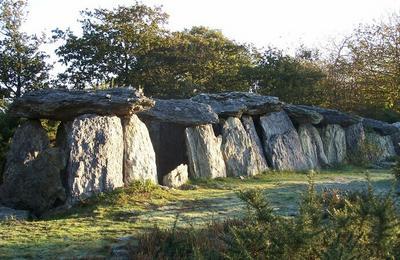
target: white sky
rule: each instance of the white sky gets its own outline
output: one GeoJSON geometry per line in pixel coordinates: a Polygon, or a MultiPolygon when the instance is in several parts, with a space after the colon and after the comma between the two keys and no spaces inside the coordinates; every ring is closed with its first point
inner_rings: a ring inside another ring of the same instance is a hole
{"type": "MultiPolygon", "coordinates": [[[[252,0],[163,0],[143,0],[142,3],[152,6],[163,6],[163,10],[167,12],[170,16],[168,27],[173,30],[179,30],[196,25],[204,25],[215,29],[219,29],[230,38],[242,42],[254,43],[258,47],[271,45],[281,48],[292,49],[303,43],[307,46],[323,46],[328,39],[349,33],[358,23],[370,22],[376,19],[380,19],[390,13],[400,11],[400,0],[252,0]]],[[[120,5],[129,5],[135,2],[131,0],[49,0],[28,0],[29,4],[28,10],[29,14],[25,29],[33,33],[47,32],[57,27],[63,29],[70,26],[73,30],[79,30],[79,11],[86,8],[90,9],[100,7],[111,8],[120,5]]]]}

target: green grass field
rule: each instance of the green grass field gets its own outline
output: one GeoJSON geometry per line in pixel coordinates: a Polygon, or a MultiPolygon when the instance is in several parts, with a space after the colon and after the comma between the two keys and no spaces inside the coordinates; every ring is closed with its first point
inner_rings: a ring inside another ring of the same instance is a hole
{"type": "MultiPolygon", "coordinates": [[[[163,190],[155,186],[137,183],[130,187],[105,194],[84,203],[63,213],[55,213],[41,220],[0,222],[0,259],[17,258],[66,258],[87,257],[102,258],[108,255],[111,244],[121,237],[134,235],[156,225],[160,227],[183,226],[190,225],[200,227],[213,221],[229,218],[241,217],[246,211],[245,204],[235,196],[238,190],[257,188],[262,189],[274,208],[275,213],[289,217],[295,215],[297,211],[297,203],[308,182],[308,175],[300,173],[277,173],[271,172],[243,180],[236,178],[231,178],[212,180],[201,180],[191,183],[199,187],[194,190],[163,190]]],[[[338,170],[324,171],[314,175],[313,179],[318,190],[326,188],[353,190],[365,188],[367,184],[366,179],[367,172],[376,192],[387,192],[392,188],[393,178],[389,171],[379,170],[369,170],[352,168],[338,170]]]]}

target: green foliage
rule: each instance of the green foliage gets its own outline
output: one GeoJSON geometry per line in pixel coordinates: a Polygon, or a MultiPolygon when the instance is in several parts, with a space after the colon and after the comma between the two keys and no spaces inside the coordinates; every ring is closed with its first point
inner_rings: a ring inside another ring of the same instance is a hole
{"type": "Polygon", "coordinates": [[[25,10],[27,4],[27,0],[5,0],[0,3],[0,93],[7,97],[19,97],[25,92],[34,89],[46,87],[48,83],[48,72],[51,67],[44,61],[48,56],[43,52],[38,49],[44,41],[44,37],[38,37],[35,35],[29,35],[21,31],[21,27],[24,21],[26,15],[25,10]]]}
{"type": "Polygon", "coordinates": [[[252,68],[252,57],[247,46],[239,44],[229,39],[219,31],[206,28],[207,27],[194,27],[189,30],[185,30],[181,32],[173,32],[166,38],[162,46],[153,49],[146,55],[144,63],[146,67],[146,76],[143,84],[145,91],[148,95],[153,95],[161,97],[188,97],[201,92],[242,91],[248,91],[250,84],[245,74],[246,71],[252,68]]]}
{"type": "Polygon", "coordinates": [[[44,119],[40,121],[42,126],[45,130],[46,131],[50,141],[53,144],[55,144],[57,131],[58,127],[60,123],[60,121],[56,121],[44,119]]]}
{"type": "Polygon", "coordinates": [[[340,42],[336,42],[325,62],[325,70],[328,76],[325,84],[326,88],[325,97],[326,106],[338,108],[345,110],[354,112],[364,116],[371,117],[392,122],[400,119],[400,102],[399,65],[400,59],[398,55],[400,48],[398,43],[400,39],[399,31],[400,19],[400,15],[395,13],[380,21],[369,24],[361,24],[349,35],[340,42]]]}
{"type": "Polygon", "coordinates": [[[167,15],[158,8],[151,8],[141,4],[137,3],[130,7],[125,7],[121,6],[112,10],[102,9],[96,9],[92,11],[86,10],[82,12],[82,36],[76,36],[70,31],[54,30],[54,39],[62,39],[65,41],[63,45],[57,49],[56,54],[60,56],[60,62],[67,66],[67,70],[59,77],[62,84],[68,83],[75,88],[81,89],[89,86],[97,87],[107,85],[112,88],[114,85],[140,87],[141,75],[143,69],[142,58],[153,48],[157,47],[163,40],[164,33],[163,24],[166,23],[167,15]]]}
{"type": "Polygon", "coordinates": [[[187,97],[199,92],[211,92],[229,90],[249,90],[249,84],[242,72],[251,66],[252,58],[247,47],[230,40],[224,36],[221,32],[203,27],[197,27],[179,32],[168,32],[164,27],[168,17],[160,8],[153,8],[137,3],[129,7],[119,7],[113,10],[99,9],[82,12],[82,36],[76,36],[71,31],[54,30],[54,39],[65,40],[56,52],[62,63],[67,66],[66,72],[60,75],[60,81],[75,88],[96,87],[133,86],[137,88],[143,88],[146,95],[161,97],[187,97]]]}
{"type": "Polygon", "coordinates": [[[377,195],[370,185],[366,191],[351,191],[325,190],[321,193],[317,192],[311,179],[308,189],[304,194],[300,204],[299,214],[293,218],[282,217],[272,214],[273,210],[264,196],[262,190],[251,190],[239,192],[239,197],[246,202],[249,212],[244,220],[231,220],[221,223],[215,223],[204,229],[181,229],[174,227],[168,230],[155,229],[140,238],[138,247],[132,250],[132,256],[147,259],[180,259],[184,258],[217,259],[394,259],[400,255],[400,229],[399,214],[396,210],[391,193],[377,195]]]}
{"type": "Polygon", "coordinates": [[[284,55],[282,51],[274,48],[269,48],[262,54],[255,71],[254,79],[258,82],[258,92],[262,94],[276,96],[284,101],[296,104],[316,104],[320,103],[320,92],[322,81],[325,77],[324,73],[318,65],[317,61],[313,59],[313,53],[304,49],[300,49],[297,57],[293,57],[289,55],[284,55]]]}

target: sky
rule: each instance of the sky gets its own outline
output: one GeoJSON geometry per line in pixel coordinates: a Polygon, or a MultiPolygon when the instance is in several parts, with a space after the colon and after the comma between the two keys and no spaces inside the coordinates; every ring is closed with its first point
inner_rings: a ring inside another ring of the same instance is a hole
{"type": "MultiPolygon", "coordinates": [[[[400,0],[244,0],[160,0],[144,0],[140,2],[152,6],[163,6],[163,10],[170,15],[168,27],[172,30],[180,30],[197,25],[202,25],[221,30],[229,38],[242,43],[252,43],[257,47],[275,46],[284,49],[292,49],[302,44],[311,47],[320,47],[330,40],[348,34],[360,23],[366,23],[381,19],[393,12],[400,12],[400,0]]],[[[105,8],[112,8],[121,5],[130,5],[136,2],[131,0],[71,0],[67,1],[53,0],[28,0],[28,10],[29,14],[24,29],[31,33],[39,33],[44,32],[49,33],[51,29],[57,28],[64,29],[68,27],[77,32],[81,29],[77,21],[80,16],[79,11],[87,8],[91,9],[100,7],[105,8]]]]}

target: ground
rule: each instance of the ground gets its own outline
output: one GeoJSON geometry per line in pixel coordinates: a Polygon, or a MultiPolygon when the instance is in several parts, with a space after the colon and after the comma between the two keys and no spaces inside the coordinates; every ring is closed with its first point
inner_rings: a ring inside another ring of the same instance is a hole
{"type": "MultiPolygon", "coordinates": [[[[141,185],[137,184],[129,188],[101,196],[72,209],[65,213],[54,213],[41,220],[0,222],[0,259],[15,258],[47,258],[103,257],[108,255],[111,244],[121,237],[132,236],[156,225],[165,228],[170,228],[174,225],[185,226],[191,225],[198,227],[219,219],[241,217],[246,211],[246,207],[237,197],[236,192],[242,189],[259,188],[263,190],[277,213],[289,217],[295,215],[297,211],[297,203],[308,182],[308,174],[300,173],[276,173],[271,172],[242,180],[238,178],[230,178],[214,180],[202,180],[192,183],[198,186],[196,190],[163,190],[150,185],[141,185]]],[[[393,182],[393,177],[388,170],[372,170],[347,168],[343,169],[319,172],[313,175],[317,189],[332,188],[351,190],[364,188],[367,184],[366,175],[368,174],[376,192],[386,192],[391,189],[393,182]]]]}

